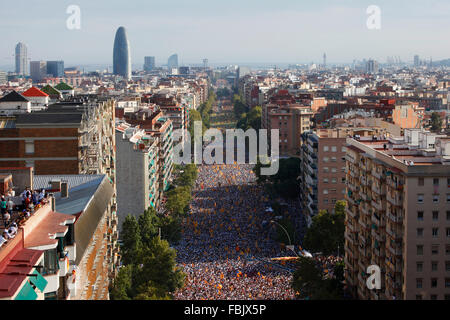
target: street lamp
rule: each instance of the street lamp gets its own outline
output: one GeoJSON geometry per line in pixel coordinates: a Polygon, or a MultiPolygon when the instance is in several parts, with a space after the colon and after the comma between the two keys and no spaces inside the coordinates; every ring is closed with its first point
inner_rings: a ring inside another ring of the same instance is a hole
{"type": "Polygon", "coordinates": [[[289,246],[286,246],[288,249],[292,251],[299,257],[299,255],[295,251],[291,243],[291,241],[288,231],[279,223],[273,220],[270,220],[270,223],[272,223],[276,224],[281,227],[286,234],[288,238],[289,242],[289,246]]]}

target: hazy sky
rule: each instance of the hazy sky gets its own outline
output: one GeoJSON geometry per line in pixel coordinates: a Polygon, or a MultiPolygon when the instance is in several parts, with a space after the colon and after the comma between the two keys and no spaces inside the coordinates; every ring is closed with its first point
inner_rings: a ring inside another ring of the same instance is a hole
{"type": "Polygon", "coordinates": [[[328,62],[350,62],[354,59],[374,58],[384,62],[387,56],[399,56],[405,61],[412,61],[414,53],[428,59],[431,55],[434,60],[450,58],[450,0],[327,0],[120,0],[18,0],[10,1],[0,0],[0,66],[15,64],[13,55],[16,42],[26,42],[31,60],[65,60],[66,66],[77,64],[112,64],[113,43],[116,30],[120,25],[126,27],[130,44],[133,65],[142,65],[146,55],[156,56],[156,65],[165,64],[169,55],[178,52],[180,64],[200,63],[205,56],[212,63],[230,63],[271,62],[286,63],[321,62],[323,53],[327,52],[328,62]],[[81,10],[81,30],[69,30],[66,26],[67,15],[66,10],[69,5],[78,5],[81,10]],[[366,26],[368,15],[365,11],[369,5],[378,5],[381,10],[381,30],[369,30],[366,26]]]}

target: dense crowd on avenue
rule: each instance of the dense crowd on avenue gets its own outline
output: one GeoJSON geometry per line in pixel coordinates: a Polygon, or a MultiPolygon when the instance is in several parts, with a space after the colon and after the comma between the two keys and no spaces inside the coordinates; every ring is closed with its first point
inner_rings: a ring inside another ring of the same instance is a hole
{"type": "Polygon", "coordinates": [[[256,178],[249,165],[203,165],[199,167],[199,172],[191,203],[189,216],[183,225],[183,239],[176,248],[178,265],[182,267],[187,276],[185,287],[175,293],[175,299],[269,299],[278,300],[295,298],[295,294],[291,288],[292,275],[287,263],[271,262],[271,258],[293,255],[270,237],[271,227],[267,222],[271,218],[265,210],[265,204],[268,200],[264,195],[263,187],[256,184],[256,178]]]}

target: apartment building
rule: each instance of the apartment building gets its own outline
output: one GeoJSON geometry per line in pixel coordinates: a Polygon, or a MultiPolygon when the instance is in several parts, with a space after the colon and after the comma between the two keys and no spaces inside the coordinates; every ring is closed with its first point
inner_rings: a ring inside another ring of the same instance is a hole
{"type": "Polygon", "coordinates": [[[7,167],[34,167],[35,174],[94,174],[107,173],[114,180],[115,145],[114,124],[114,101],[110,100],[103,102],[89,102],[77,101],[61,103],[49,106],[47,110],[33,113],[19,114],[9,120],[8,126],[0,128],[0,166],[7,167]]]}
{"type": "Polygon", "coordinates": [[[128,213],[137,217],[150,207],[159,209],[161,198],[161,193],[159,179],[160,170],[159,151],[159,137],[154,135],[148,134],[143,130],[125,123],[121,123],[116,128],[117,158],[117,184],[119,230],[128,213]]]}
{"type": "Polygon", "coordinates": [[[345,240],[345,278],[354,295],[362,299],[432,299],[450,299],[450,151],[450,139],[419,129],[405,129],[402,137],[392,137],[382,140],[372,140],[347,138],[347,152],[346,156],[347,172],[346,180],[347,186],[346,198],[347,202],[345,240]],[[366,285],[367,269],[369,265],[378,265],[381,270],[381,290],[369,290],[366,285]]]}
{"type": "MultiPolygon", "coordinates": [[[[0,268],[21,261],[15,259],[9,260],[12,256],[11,250],[15,254],[19,249],[38,250],[43,253],[43,260],[38,269],[37,280],[42,276],[40,291],[30,291],[26,282],[24,289],[28,299],[63,300],[109,300],[108,289],[110,282],[116,275],[120,261],[116,218],[115,197],[112,181],[105,175],[33,175],[30,168],[1,168],[2,172],[10,172],[14,179],[14,189],[16,196],[24,185],[39,192],[45,190],[47,197],[31,210],[31,216],[27,218],[20,215],[21,197],[17,196],[11,198],[17,206],[12,215],[12,220],[18,223],[18,232],[15,238],[0,247],[0,268]]],[[[16,299],[19,288],[12,290],[10,286],[5,286],[3,295],[0,289],[0,298],[16,299]]],[[[22,282],[21,275],[14,273],[8,274],[5,280],[0,274],[0,288],[3,281],[13,281],[18,275],[22,282]]]]}
{"type": "Polygon", "coordinates": [[[301,161],[302,159],[302,173],[300,177],[301,187],[301,197],[306,218],[308,225],[312,223],[312,217],[322,210],[330,212],[334,212],[335,203],[340,200],[344,200],[346,189],[346,164],[345,160],[346,150],[346,138],[357,135],[362,137],[371,136],[379,131],[375,128],[353,128],[341,127],[343,128],[325,129],[318,129],[314,132],[306,132],[302,134],[301,161]]]}
{"type": "Polygon", "coordinates": [[[275,129],[279,130],[279,154],[282,156],[299,156],[301,145],[301,134],[310,130],[312,125],[311,119],[313,115],[310,107],[293,104],[288,105],[271,107],[272,106],[266,106],[267,113],[267,117],[264,122],[267,127],[262,127],[268,130],[270,136],[270,130],[275,129]]]}

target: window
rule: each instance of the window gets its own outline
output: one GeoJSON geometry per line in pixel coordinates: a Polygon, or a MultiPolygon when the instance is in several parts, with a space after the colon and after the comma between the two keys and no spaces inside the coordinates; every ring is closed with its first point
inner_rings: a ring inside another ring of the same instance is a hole
{"type": "Polygon", "coordinates": [[[324,157],[323,160],[323,162],[328,162],[329,160],[329,158],[328,157],[324,157]]]}
{"type": "Polygon", "coordinates": [[[332,198],[331,201],[332,204],[335,204],[337,200],[338,199],[332,198]]]}
{"type": "Polygon", "coordinates": [[[446,213],[446,217],[447,221],[450,221],[450,211],[447,211],[446,213]]]}
{"type": "Polygon", "coordinates": [[[324,198],[323,201],[324,204],[328,204],[328,198],[324,198]]]}
{"type": "Polygon", "coordinates": [[[439,194],[433,194],[433,203],[438,203],[439,201],[439,194]]]}
{"type": "Polygon", "coordinates": [[[345,168],[347,167],[342,167],[341,171],[344,173],[345,173],[347,169],[345,168]]]}
{"type": "Polygon", "coordinates": [[[333,183],[337,183],[337,179],[336,178],[332,178],[331,182],[333,183]]]}
{"type": "Polygon", "coordinates": [[[28,154],[34,154],[35,150],[34,152],[34,141],[25,141],[25,153],[28,154]]]}
{"type": "Polygon", "coordinates": [[[432,262],[431,263],[431,270],[433,271],[437,271],[438,267],[438,262],[434,261],[432,262]]]}
{"type": "Polygon", "coordinates": [[[328,152],[329,150],[329,146],[324,146],[323,149],[324,152],[328,152]]]}
{"type": "Polygon", "coordinates": [[[337,161],[336,157],[331,157],[331,162],[336,162],[337,161]]]}
{"type": "Polygon", "coordinates": [[[416,287],[417,289],[421,289],[423,287],[422,280],[421,278],[417,278],[416,281],[416,287]]]}
{"type": "Polygon", "coordinates": [[[450,261],[446,261],[445,263],[446,267],[446,272],[449,272],[450,270],[450,261]]]}
{"type": "Polygon", "coordinates": [[[424,195],[422,194],[418,194],[417,197],[417,202],[419,203],[423,203],[424,199],[424,195]]]}
{"type": "Polygon", "coordinates": [[[418,178],[418,186],[424,186],[424,178],[418,178]]]}
{"type": "Polygon", "coordinates": [[[437,279],[436,278],[432,278],[431,281],[431,288],[436,288],[437,286],[437,279]]]}
{"type": "Polygon", "coordinates": [[[418,221],[423,221],[424,217],[424,212],[422,211],[418,211],[417,216],[418,221]]]}
{"type": "Polygon", "coordinates": [[[330,193],[333,194],[335,194],[337,190],[335,189],[330,189],[330,193]]]}
{"type": "Polygon", "coordinates": [[[336,146],[332,146],[331,149],[332,152],[337,152],[337,147],[336,146]]]}
{"type": "Polygon", "coordinates": [[[450,194],[448,194],[447,193],[446,198],[447,203],[450,203],[450,194]]]}
{"type": "Polygon", "coordinates": [[[450,278],[445,278],[445,288],[450,288],[450,278]]]}
{"type": "Polygon", "coordinates": [[[417,255],[423,255],[423,245],[417,245],[416,247],[417,251],[417,255]]]}
{"type": "Polygon", "coordinates": [[[433,181],[433,185],[435,186],[439,186],[439,178],[434,178],[433,181]]]}
{"type": "Polygon", "coordinates": [[[417,237],[423,237],[423,228],[418,228],[417,231],[417,237]]]}
{"type": "Polygon", "coordinates": [[[437,255],[439,251],[439,245],[435,244],[437,245],[432,245],[431,250],[431,254],[433,255],[437,255]]]}
{"type": "Polygon", "coordinates": [[[416,295],[416,300],[422,300],[422,295],[416,295]]]}
{"type": "Polygon", "coordinates": [[[446,245],[446,255],[450,255],[450,245],[446,245]]]}
{"type": "Polygon", "coordinates": [[[422,272],[423,270],[423,263],[421,262],[417,262],[416,265],[416,271],[418,272],[422,272]]]}
{"type": "Polygon", "coordinates": [[[329,178],[324,178],[323,181],[323,183],[327,184],[329,180],[327,179],[329,178]]]}
{"type": "Polygon", "coordinates": [[[345,153],[346,151],[346,147],[343,146],[341,149],[341,151],[345,153]]]}
{"type": "Polygon", "coordinates": [[[450,238],[450,228],[446,228],[446,237],[449,238],[450,238]]]}
{"type": "Polygon", "coordinates": [[[438,220],[439,212],[440,211],[433,211],[432,214],[433,221],[437,221],[438,220]]]}
{"type": "Polygon", "coordinates": [[[323,171],[326,173],[330,172],[329,171],[329,168],[328,167],[324,167],[323,171]]]}
{"type": "Polygon", "coordinates": [[[345,162],[347,160],[345,159],[347,158],[343,157],[341,158],[342,162],[345,162]]]}
{"type": "Polygon", "coordinates": [[[434,237],[438,237],[438,228],[432,228],[432,236],[434,237]]]}
{"type": "Polygon", "coordinates": [[[328,194],[328,189],[324,189],[323,192],[323,194],[328,194]]]}
{"type": "Polygon", "coordinates": [[[430,295],[430,300],[437,300],[437,295],[430,295]]]}
{"type": "MultiPolygon", "coordinates": [[[[333,167],[332,169],[331,167],[331,172],[334,173],[338,172],[337,171],[337,169],[333,167]]],[[[450,196],[450,195],[449,194],[449,196],[450,196]]]]}
{"type": "Polygon", "coordinates": [[[341,180],[342,183],[345,183],[346,182],[346,178],[344,177],[342,177],[341,180]]]}

